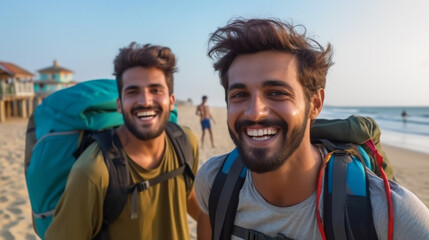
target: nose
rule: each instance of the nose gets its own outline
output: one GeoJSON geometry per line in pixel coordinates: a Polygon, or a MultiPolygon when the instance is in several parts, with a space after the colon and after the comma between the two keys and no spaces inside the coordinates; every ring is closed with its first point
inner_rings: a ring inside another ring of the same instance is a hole
{"type": "Polygon", "coordinates": [[[150,95],[149,91],[145,90],[146,91],[141,91],[141,93],[139,95],[138,100],[138,104],[144,106],[151,106],[153,101],[151,94],[150,95]]]}
{"type": "Polygon", "coordinates": [[[244,114],[247,119],[251,120],[256,122],[263,119],[267,117],[269,113],[268,108],[266,102],[263,97],[258,94],[254,94],[251,98],[248,105],[247,106],[244,114]]]}

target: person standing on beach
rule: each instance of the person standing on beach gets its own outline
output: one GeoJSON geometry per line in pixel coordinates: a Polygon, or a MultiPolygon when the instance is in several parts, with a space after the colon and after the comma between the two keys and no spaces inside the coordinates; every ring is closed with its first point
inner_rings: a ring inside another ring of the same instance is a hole
{"type": "Polygon", "coordinates": [[[202,149],[204,146],[204,140],[206,131],[208,131],[209,132],[211,144],[212,148],[215,148],[214,142],[210,119],[211,120],[215,123],[215,121],[210,112],[209,108],[206,104],[208,98],[204,95],[202,98],[202,102],[199,106],[198,104],[196,111],[196,115],[200,116],[200,120],[202,128],[201,145],[202,149]]]}
{"type": "Polygon", "coordinates": [[[403,110],[401,114],[402,118],[404,123],[406,123],[407,119],[406,119],[408,115],[406,111],[407,110],[403,110]]]}
{"type": "MultiPolygon", "coordinates": [[[[123,149],[128,164],[130,183],[135,184],[177,170],[179,166],[178,158],[171,141],[166,134],[165,129],[171,111],[174,107],[175,99],[173,92],[173,74],[176,70],[176,58],[169,48],[149,44],[142,46],[132,43],[128,47],[122,48],[114,61],[114,70],[118,87],[119,97],[117,101],[117,109],[123,116],[125,124],[116,129],[112,130],[113,138],[120,142],[115,146],[123,149]]],[[[187,212],[196,220],[200,212],[193,188],[187,190],[183,173],[153,186],[141,192],[137,192],[136,202],[132,202],[131,194],[128,194],[128,199],[118,218],[108,225],[108,238],[112,240],[118,239],[174,239],[179,240],[191,238],[188,227],[187,212]],[[137,208],[137,216],[131,217],[132,210],[137,208]]],[[[103,221],[103,205],[109,183],[108,171],[98,144],[95,142],[87,148],[77,160],[70,173],[65,191],[56,209],[53,220],[45,235],[45,239],[64,239],[71,240],[94,239],[103,227],[107,227],[103,221]]],[[[198,139],[189,128],[183,128],[192,149],[193,160],[192,173],[196,173],[198,165],[198,139]]]]}
{"type": "MultiPolygon", "coordinates": [[[[238,154],[247,170],[242,187],[239,189],[235,219],[227,219],[234,226],[232,232],[221,239],[242,239],[244,234],[259,239],[326,239],[323,230],[324,216],[318,220],[315,213],[323,208],[322,200],[320,208],[316,208],[318,175],[327,150],[323,145],[310,143],[310,123],[318,116],[322,109],[325,95],[324,89],[328,70],[332,64],[332,50],[330,44],[325,48],[315,41],[306,37],[302,25],[303,33],[297,32],[297,27],[274,19],[236,19],[213,33],[210,39],[211,46],[208,55],[215,60],[214,67],[219,73],[226,95],[227,111],[227,123],[230,135],[237,148],[238,154]]],[[[393,199],[394,221],[394,239],[426,239],[429,235],[429,210],[414,194],[394,182],[389,182],[393,199]]],[[[198,201],[202,210],[198,224],[198,239],[212,239],[212,223],[209,217],[209,197],[214,188],[228,188],[232,193],[238,190],[226,184],[221,186],[212,184],[218,174],[227,155],[210,158],[200,169],[197,175],[195,184],[198,201]]],[[[371,198],[372,216],[376,233],[379,239],[388,239],[388,213],[383,180],[372,174],[368,173],[367,179],[371,198]]],[[[228,203],[222,202],[217,208],[216,214],[228,203]]],[[[224,224],[215,220],[213,224],[224,224]]],[[[324,185],[320,185],[323,193],[324,185]]]]}

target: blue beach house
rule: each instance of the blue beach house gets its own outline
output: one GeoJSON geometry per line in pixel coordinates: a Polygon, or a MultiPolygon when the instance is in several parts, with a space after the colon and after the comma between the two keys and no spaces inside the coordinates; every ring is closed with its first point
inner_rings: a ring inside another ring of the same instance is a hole
{"type": "Polygon", "coordinates": [[[73,80],[73,71],[63,67],[59,66],[57,60],[54,60],[53,65],[39,70],[38,71],[40,78],[39,80],[34,82],[34,90],[37,95],[43,98],[58,90],[72,86],[76,84],[77,82],[73,80]]]}

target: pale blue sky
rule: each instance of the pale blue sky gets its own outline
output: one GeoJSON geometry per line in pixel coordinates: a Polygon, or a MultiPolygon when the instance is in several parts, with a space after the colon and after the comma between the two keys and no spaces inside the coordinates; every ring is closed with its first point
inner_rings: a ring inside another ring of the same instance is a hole
{"type": "Polygon", "coordinates": [[[85,0],[64,1],[58,0],[0,0],[0,61],[13,62],[34,73],[38,70],[51,65],[56,58],[61,66],[74,70],[77,81],[101,78],[113,78],[113,60],[119,49],[132,41],[169,46],[177,56],[179,71],[175,77],[175,94],[178,99],[191,99],[198,104],[203,94],[209,95],[209,105],[224,106],[224,94],[217,75],[213,70],[211,62],[206,55],[209,34],[227,23],[230,18],[273,17],[305,25],[308,34],[324,45],[329,42],[333,45],[335,64],[328,73],[325,104],[338,106],[355,105],[429,106],[429,2],[422,0],[403,1],[399,0],[305,1],[271,0],[259,1],[253,0],[203,1],[85,0]]]}

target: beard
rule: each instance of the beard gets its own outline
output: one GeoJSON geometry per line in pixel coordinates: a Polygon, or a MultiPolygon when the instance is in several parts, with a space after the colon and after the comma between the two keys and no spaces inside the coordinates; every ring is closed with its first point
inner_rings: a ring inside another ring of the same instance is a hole
{"type": "Polygon", "coordinates": [[[164,130],[169,119],[169,116],[170,112],[168,111],[165,112],[159,105],[155,105],[155,106],[148,107],[144,107],[138,106],[131,109],[130,114],[123,114],[124,123],[127,129],[137,138],[144,141],[153,139],[161,135],[164,130]],[[160,117],[160,122],[158,126],[157,126],[152,130],[139,130],[138,125],[139,124],[135,122],[133,118],[133,112],[137,111],[139,110],[154,110],[159,113],[158,114],[160,117]]]}
{"type": "Polygon", "coordinates": [[[288,125],[285,121],[279,120],[264,120],[257,122],[246,120],[237,121],[234,126],[238,136],[234,134],[230,127],[228,126],[229,133],[239,152],[245,166],[250,170],[257,173],[264,173],[275,170],[284,164],[288,158],[292,155],[302,142],[307,126],[307,119],[310,112],[306,111],[305,117],[300,125],[292,129],[289,129],[288,125]],[[270,152],[270,149],[266,148],[253,148],[246,146],[243,140],[245,133],[242,131],[243,127],[251,126],[256,124],[268,127],[276,127],[281,129],[283,141],[280,148],[277,152],[270,152]],[[290,132],[289,137],[287,137],[288,129],[290,132]]]}

